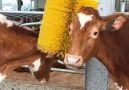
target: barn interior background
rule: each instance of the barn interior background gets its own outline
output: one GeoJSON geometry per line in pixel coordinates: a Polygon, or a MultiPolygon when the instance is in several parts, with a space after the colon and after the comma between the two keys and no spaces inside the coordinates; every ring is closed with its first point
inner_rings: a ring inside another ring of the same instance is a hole
{"type": "MultiPolygon", "coordinates": [[[[43,11],[44,9],[44,5],[45,7],[46,0],[22,0],[23,4],[21,7],[21,2],[20,4],[21,0],[10,0],[10,2],[9,2],[6,0],[0,0],[0,10],[6,10],[7,12],[7,10],[11,11],[9,10],[13,11],[17,10],[24,11],[43,11]]],[[[117,12],[121,11],[122,2],[124,2],[125,10],[125,12],[129,11],[129,0],[115,0],[115,8],[117,12]]]]}
{"type": "Polygon", "coordinates": [[[15,10],[24,11],[43,11],[46,1],[47,0],[8,0],[10,1],[4,0],[0,0],[0,10],[4,10],[8,11],[6,10],[11,11],[17,11],[15,10]]]}
{"type": "MultiPolygon", "coordinates": [[[[46,0],[22,0],[23,3],[23,5],[22,5],[20,9],[21,2],[20,4],[20,2],[21,0],[10,0],[9,2],[6,0],[0,0],[0,10],[10,10],[8,11],[12,10],[11,11],[17,10],[26,11],[40,11],[44,10],[44,5],[45,7],[46,0]]],[[[115,0],[115,8],[117,12],[121,10],[121,3],[124,2],[125,4],[125,10],[126,12],[129,11],[129,0],[115,0]]]]}
{"type": "MultiPolygon", "coordinates": [[[[22,19],[26,19],[22,21],[26,21],[21,23],[23,24],[20,26],[36,26],[34,25],[38,26],[37,25],[39,26],[41,24],[41,21],[43,17],[42,17],[46,1],[47,0],[0,0],[0,10],[3,10],[1,11],[0,12],[1,13],[2,13],[6,15],[7,16],[11,15],[12,16],[8,18],[10,19],[14,19],[13,20],[17,18],[22,19]],[[35,18],[36,18],[36,21],[32,20],[35,18]],[[20,13],[16,11],[21,11],[20,13]],[[36,23],[39,22],[40,22],[40,23],[36,23]]],[[[129,10],[129,0],[115,0],[115,8],[116,12],[125,11],[123,12],[128,12],[129,10]]],[[[64,72],[64,71],[67,72],[75,73],[84,74],[84,72],[68,70],[52,69],[53,70],[64,72]]]]}

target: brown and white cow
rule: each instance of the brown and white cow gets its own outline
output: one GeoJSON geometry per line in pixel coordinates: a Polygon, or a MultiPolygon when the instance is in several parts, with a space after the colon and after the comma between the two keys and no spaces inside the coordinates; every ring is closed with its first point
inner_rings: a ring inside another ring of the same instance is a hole
{"type": "Polygon", "coordinates": [[[47,82],[49,78],[49,74],[52,64],[58,59],[54,56],[46,57],[46,55],[45,53],[41,53],[40,50],[37,50],[37,43],[38,35],[33,32],[28,30],[25,28],[15,25],[12,21],[8,20],[7,19],[5,16],[0,14],[0,81],[2,81],[7,75],[9,71],[14,69],[23,65],[29,65],[32,73],[33,73],[36,78],[42,82],[47,82]]]}
{"type": "MultiPolygon", "coordinates": [[[[121,26],[121,27],[116,28],[113,26],[112,30],[107,30],[110,28],[106,28],[108,22],[101,17],[100,17],[97,11],[97,10],[94,9],[90,7],[82,7],[79,12],[76,16],[71,25],[72,25],[71,28],[72,33],[71,34],[71,41],[69,51],[67,55],[65,57],[65,61],[64,59],[65,64],[69,67],[79,68],[83,66],[82,65],[93,57],[95,57],[101,62],[105,65],[108,70],[111,77],[117,84],[119,86],[119,90],[129,90],[129,18],[125,16],[127,15],[121,14],[116,14],[116,16],[125,18],[124,24],[123,22],[121,26]]],[[[115,15],[111,15],[109,19],[113,18],[114,16],[115,15]]]]}

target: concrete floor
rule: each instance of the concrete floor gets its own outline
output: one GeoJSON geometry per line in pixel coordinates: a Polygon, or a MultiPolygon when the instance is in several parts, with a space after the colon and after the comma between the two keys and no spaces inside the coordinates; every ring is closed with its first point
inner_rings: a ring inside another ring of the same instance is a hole
{"type": "MultiPolygon", "coordinates": [[[[50,79],[48,83],[46,84],[42,84],[39,82],[34,78],[32,76],[30,73],[25,73],[27,72],[21,73],[17,73],[13,71],[11,72],[10,72],[6,79],[1,83],[0,84],[0,90],[84,90],[84,75],[74,74],[69,73],[55,72],[51,72],[50,77],[50,79]]],[[[114,83],[110,80],[109,86],[109,90],[118,90],[114,85],[114,83]]]]}
{"type": "Polygon", "coordinates": [[[39,82],[34,78],[32,76],[30,73],[17,73],[12,71],[2,83],[0,83],[0,90],[84,90],[84,79],[83,77],[85,76],[81,75],[68,73],[54,72],[52,72],[50,76],[51,77],[48,83],[46,84],[42,84],[39,82]]]}

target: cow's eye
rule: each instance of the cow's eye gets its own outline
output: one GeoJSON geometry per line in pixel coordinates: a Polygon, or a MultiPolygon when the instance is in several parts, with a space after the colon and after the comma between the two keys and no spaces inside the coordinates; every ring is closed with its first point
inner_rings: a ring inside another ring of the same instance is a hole
{"type": "Polygon", "coordinates": [[[90,33],[90,37],[92,37],[92,39],[98,38],[97,37],[99,33],[98,28],[96,27],[92,27],[94,28],[90,28],[92,29],[90,33]]]}
{"type": "Polygon", "coordinates": [[[97,35],[98,33],[99,32],[94,32],[94,35],[97,35]]]}
{"type": "Polygon", "coordinates": [[[114,23],[118,20],[113,20],[113,24],[114,23]]]}

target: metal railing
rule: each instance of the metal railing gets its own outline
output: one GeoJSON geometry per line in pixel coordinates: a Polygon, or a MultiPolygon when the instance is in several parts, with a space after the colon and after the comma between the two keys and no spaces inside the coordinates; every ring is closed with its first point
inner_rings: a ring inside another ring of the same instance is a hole
{"type": "Polygon", "coordinates": [[[34,22],[30,23],[25,23],[19,25],[21,26],[32,26],[37,25],[41,25],[42,22],[34,22]]]}
{"type": "Polygon", "coordinates": [[[8,19],[16,21],[22,21],[22,23],[27,23],[34,22],[38,22],[42,20],[44,12],[32,11],[4,11],[0,10],[0,14],[2,14],[6,16],[7,16],[8,19]]]}
{"type": "Polygon", "coordinates": [[[125,12],[129,12],[129,0],[115,0],[115,7],[117,12],[120,12],[121,7],[121,3],[124,2],[125,4],[125,12]]]}

